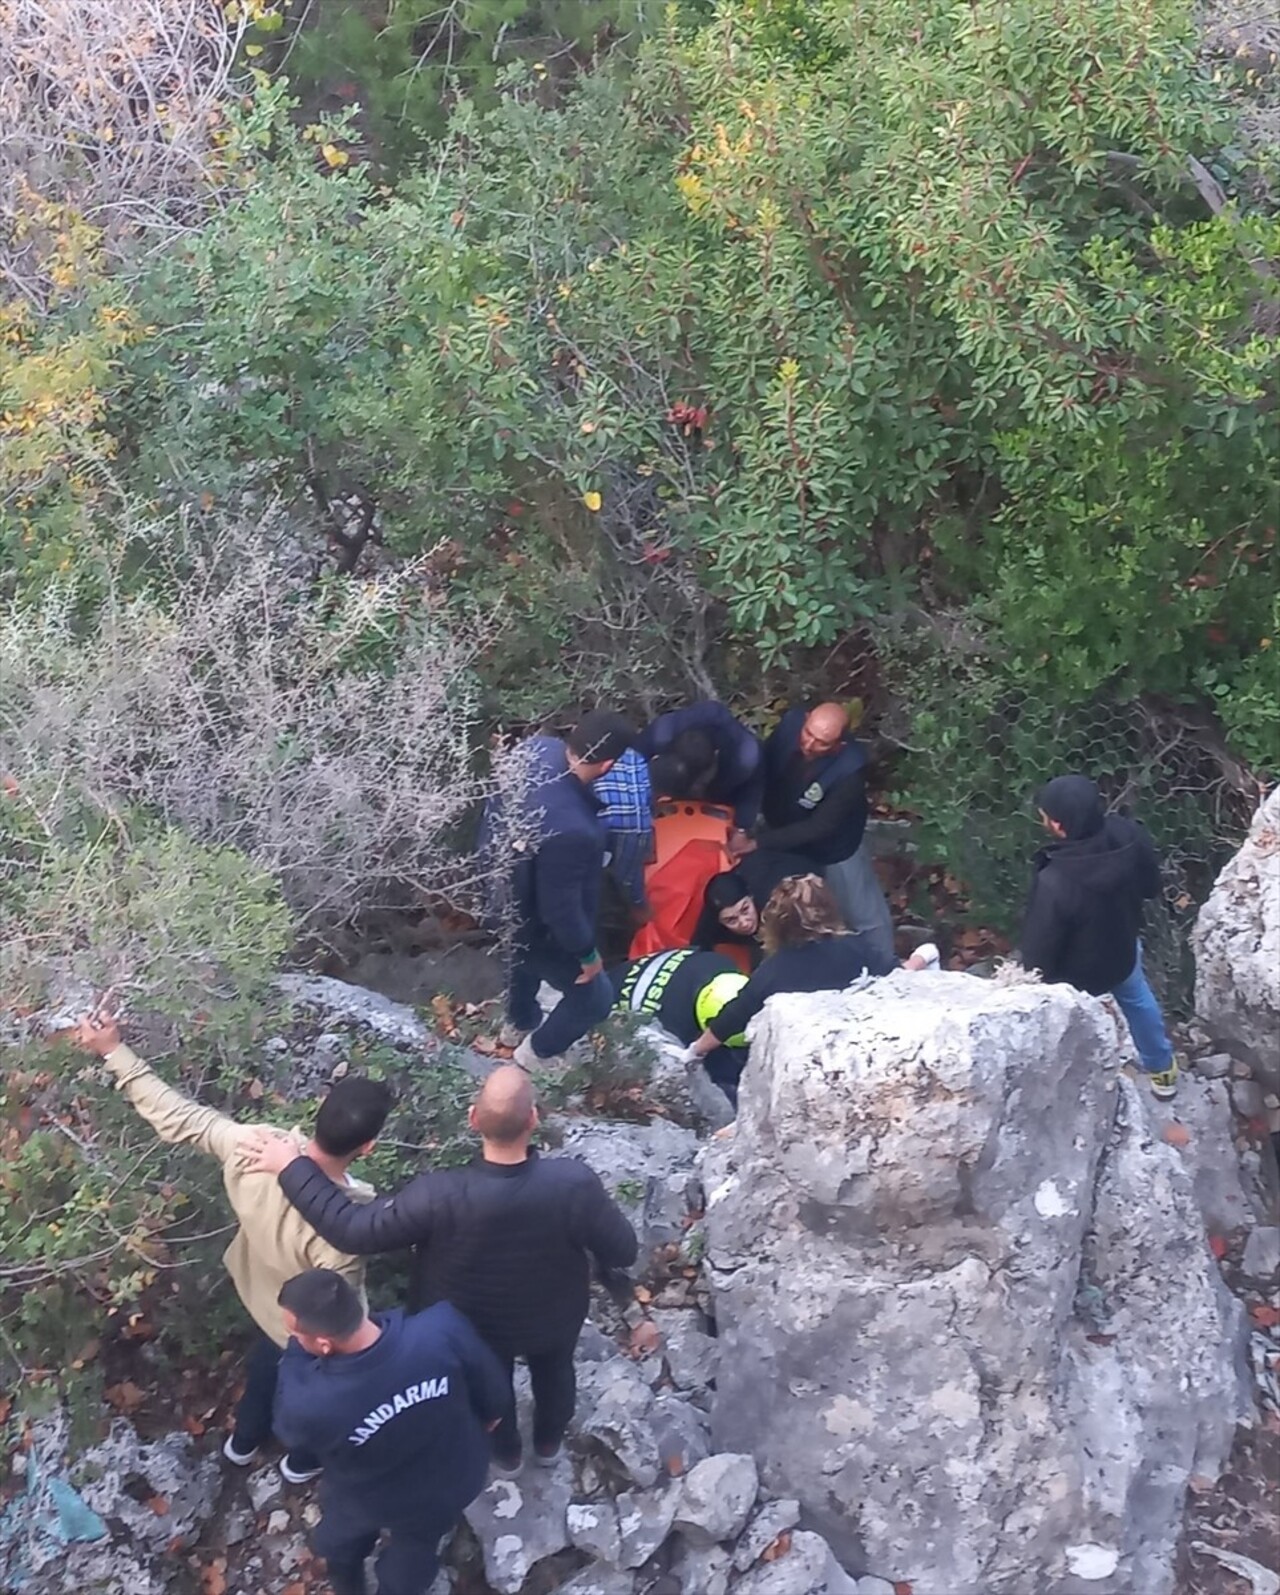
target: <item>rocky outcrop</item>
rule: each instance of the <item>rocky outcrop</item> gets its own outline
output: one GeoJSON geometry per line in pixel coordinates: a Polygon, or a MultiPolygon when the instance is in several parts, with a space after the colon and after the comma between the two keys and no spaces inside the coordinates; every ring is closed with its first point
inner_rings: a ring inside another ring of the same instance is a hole
{"type": "MultiPolygon", "coordinates": [[[[639,1595],[640,1591],[677,1595],[854,1595],[855,1584],[819,1533],[797,1531],[800,1509],[797,1501],[762,1498],[756,1461],[749,1453],[711,1454],[708,1419],[694,1402],[697,1392],[681,1393],[619,1350],[607,1337],[588,1325],[578,1348],[578,1409],[564,1457],[551,1471],[529,1466],[514,1480],[496,1479],[466,1511],[466,1520],[479,1545],[486,1581],[498,1595],[515,1595],[525,1587],[556,1588],[582,1595],[639,1595]],[[582,1564],[565,1580],[560,1571],[574,1555],[582,1564]]],[[[528,1427],[528,1379],[516,1375],[522,1421],[528,1427]]]]}
{"type": "Polygon", "coordinates": [[[1168,1592],[1187,1479],[1217,1475],[1248,1403],[1241,1310],[1222,1285],[1179,1153],[1157,1136],[1139,1088],[1119,1071],[1133,1055],[1127,1034],[1107,1006],[1062,987],[1002,986],[959,975],[893,975],[860,992],[776,999],[756,1024],[734,1138],[712,1144],[703,1158],[708,1256],[721,1349],[712,1434],[717,1449],[754,1454],[766,1487],[797,1500],[847,1569],[954,1595],[1168,1592]]]}
{"type": "Polygon", "coordinates": [[[1221,873],[1196,922],[1192,940],[1196,959],[1196,1005],[1198,1014],[1212,1036],[1248,1061],[1270,1092],[1280,1090],[1280,791],[1277,787],[1258,808],[1245,844],[1221,873]]]}

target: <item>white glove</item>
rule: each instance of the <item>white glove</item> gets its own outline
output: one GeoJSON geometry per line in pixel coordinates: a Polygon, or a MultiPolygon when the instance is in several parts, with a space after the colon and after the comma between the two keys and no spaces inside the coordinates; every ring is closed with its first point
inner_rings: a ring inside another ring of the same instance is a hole
{"type": "Polygon", "coordinates": [[[678,1061],[685,1066],[689,1066],[702,1063],[702,1055],[693,1044],[682,1050],[678,1056],[678,1061]]]}

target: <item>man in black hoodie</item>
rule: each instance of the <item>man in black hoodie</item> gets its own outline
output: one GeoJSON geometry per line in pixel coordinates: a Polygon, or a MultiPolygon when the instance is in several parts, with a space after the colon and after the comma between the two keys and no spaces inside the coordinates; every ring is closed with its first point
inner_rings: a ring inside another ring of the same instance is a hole
{"type": "Polygon", "coordinates": [[[1026,968],[1039,970],[1045,981],[1066,983],[1095,995],[1111,994],[1123,1010],[1154,1095],[1167,1100],[1176,1094],[1177,1065],[1162,1013],[1143,969],[1140,934],[1144,902],[1159,895],[1161,884],[1158,856],[1145,828],[1127,816],[1106,813],[1101,793],[1093,781],[1079,774],[1054,777],[1036,796],[1043,825],[1055,840],[1039,851],[1021,939],[1021,959],[1026,968]]]}

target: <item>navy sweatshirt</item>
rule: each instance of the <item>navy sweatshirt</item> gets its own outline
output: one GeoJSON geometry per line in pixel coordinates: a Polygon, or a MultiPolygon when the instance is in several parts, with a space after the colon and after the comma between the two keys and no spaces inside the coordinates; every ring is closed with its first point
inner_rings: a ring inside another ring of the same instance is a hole
{"type": "Polygon", "coordinates": [[[374,1526],[390,1527],[400,1518],[450,1521],[484,1488],[490,1453],[486,1427],[502,1415],[510,1395],[501,1364],[464,1316],[444,1302],[411,1318],[401,1309],[372,1315],[383,1333],[371,1347],[358,1353],[316,1357],[291,1338],[280,1363],[274,1413],[274,1431],[286,1447],[316,1454],[325,1467],[321,1491],[348,1509],[362,1510],[374,1526]]]}
{"type": "Polygon", "coordinates": [[[765,958],[739,995],[724,1007],[707,1028],[721,1041],[742,1031],[773,994],[811,992],[842,989],[864,973],[877,976],[889,973],[897,964],[881,955],[861,934],[849,933],[821,937],[800,945],[783,948],[765,958]]]}
{"type": "Polygon", "coordinates": [[[602,805],[587,785],[568,772],[537,788],[539,839],[533,856],[522,859],[515,867],[514,896],[520,919],[519,941],[527,948],[549,948],[585,963],[595,950],[596,926],[608,836],[600,815],[602,805]]]}
{"type": "Polygon", "coordinates": [[[423,1172],[393,1194],[355,1203],[306,1156],[294,1160],[278,1177],[287,1197],[324,1239],[356,1256],[415,1247],[408,1303],[413,1310],[444,1300],[463,1311],[489,1345],[506,1356],[554,1350],[576,1340],[588,1309],[591,1259],[606,1273],[633,1264],[639,1248],[634,1230],[587,1164],[570,1157],[543,1158],[532,1149],[523,1163],[508,1165],[478,1159],[467,1167],[423,1172]]]}
{"type": "Polygon", "coordinates": [[[741,725],[726,706],[711,699],[663,714],[649,724],[638,741],[639,751],[648,759],[668,750],[683,732],[697,731],[707,736],[716,749],[718,762],[715,775],[705,795],[707,801],[733,807],[736,826],[748,831],[756,824],[763,795],[765,773],[762,743],[747,727],[741,725]]]}

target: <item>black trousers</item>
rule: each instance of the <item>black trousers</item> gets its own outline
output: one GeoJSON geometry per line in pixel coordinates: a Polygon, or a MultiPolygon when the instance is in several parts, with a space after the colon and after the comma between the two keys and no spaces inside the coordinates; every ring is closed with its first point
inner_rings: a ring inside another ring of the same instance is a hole
{"type": "MultiPolygon", "coordinates": [[[[245,1390],[236,1409],[233,1441],[237,1450],[243,1454],[259,1447],[271,1438],[274,1405],[279,1365],[283,1351],[261,1330],[247,1357],[245,1390]]],[[[319,1466],[318,1459],[309,1453],[295,1450],[289,1454],[290,1464],[300,1472],[319,1466]]]]}
{"type": "MultiPolygon", "coordinates": [[[[551,1452],[561,1443],[573,1414],[576,1400],[576,1381],[574,1363],[575,1339],[549,1351],[524,1354],[529,1369],[534,1403],[533,1441],[536,1448],[551,1452]]],[[[515,1458],[521,1449],[514,1389],[512,1385],[508,1406],[492,1437],[493,1450],[499,1458],[515,1458]]],[[[515,1357],[500,1354],[509,1382],[513,1375],[515,1357]]]]}
{"type": "Polygon", "coordinates": [[[439,1570],[439,1544],[460,1517],[461,1508],[446,1513],[426,1509],[410,1518],[388,1524],[373,1524],[366,1508],[328,1497],[323,1503],[323,1516],[313,1535],[314,1549],[327,1563],[327,1573],[334,1595],[369,1595],[363,1567],[385,1528],[387,1537],[376,1563],[377,1595],[424,1595],[439,1570]]]}

